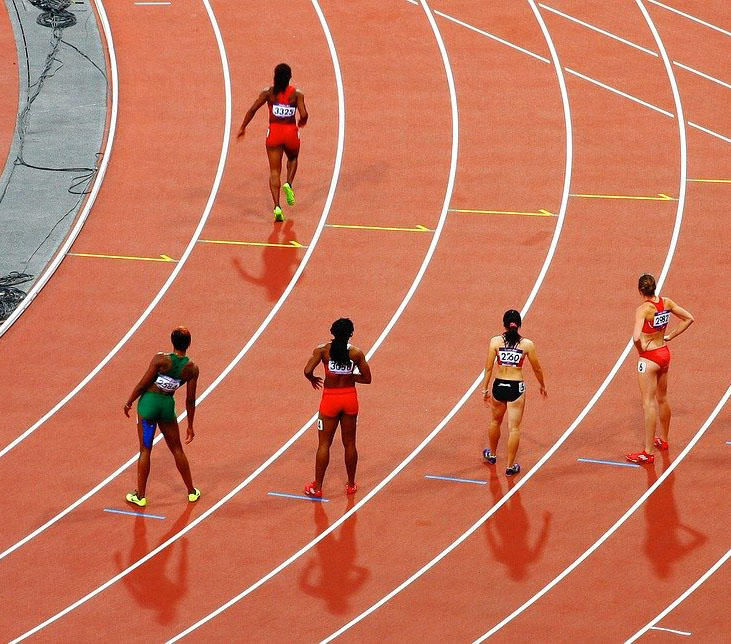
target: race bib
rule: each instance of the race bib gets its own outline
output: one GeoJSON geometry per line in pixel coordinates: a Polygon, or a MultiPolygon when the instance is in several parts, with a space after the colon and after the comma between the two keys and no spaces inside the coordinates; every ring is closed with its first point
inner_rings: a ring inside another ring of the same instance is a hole
{"type": "Polygon", "coordinates": [[[341,375],[349,375],[353,373],[354,363],[351,361],[345,369],[338,365],[331,359],[328,364],[328,369],[331,373],[341,375]]]}
{"type": "Polygon", "coordinates": [[[283,104],[274,104],[272,107],[272,113],[275,117],[280,118],[291,118],[295,116],[296,106],[289,105],[283,104]]]}
{"type": "Polygon", "coordinates": [[[156,379],[154,384],[161,390],[167,392],[173,392],[177,390],[181,385],[182,381],[163,374],[159,374],[156,379]]]}
{"type": "Polygon", "coordinates": [[[522,381],[521,380],[518,384],[518,389],[520,394],[524,393],[525,389],[525,383],[522,381]]]}
{"type": "Polygon", "coordinates": [[[654,314],[653,325],[654,328],[660,328],[664,327],[668,324],[670,312],[668,311],[661,311],[663,312],[658,312],[654,314]]]}
{"type": "Polygon", "coordinates": [[[640,360],[637,365],[637,369],[639,373],[643,373],[647,370],[647,366],[645,362],[646,361],[640,360]]]}
{"type": "Polygon", "coordinates": [[[523,358],[523,351],[519,349],[503,347],[498,349],[499,361],[501,365],[517,367],[523,358]]]}

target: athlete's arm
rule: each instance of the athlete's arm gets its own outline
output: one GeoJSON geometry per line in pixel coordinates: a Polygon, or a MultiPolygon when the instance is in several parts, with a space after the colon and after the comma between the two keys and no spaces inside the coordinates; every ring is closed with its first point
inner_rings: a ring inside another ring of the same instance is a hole
{"type": "Polygon", "coordinates": [[[318,376],[314,376],[314,369],[322,359],[322,347],[318,346],[313,351],[312,355],[306,364],[304,370],[304,375],[310,382],[313,388],[317,389],[321,388],[323,379],[318,376]]]}
{"type": "Polygon", "coordinates": [[[153,382],[157,374],[165,359],[164,354],[158,353],[152,359],[144,375],[132,391],[124,408],[125,415],[129,418],[129,412],[135,400],[141,396],[153,382]]]}
{"type": "Polygon", "coordinates": [[[355,383],[370,384],[372,380],[370,368],[362,351],[358,350],[352,358],[354,363],[358,369],[360,373],[355,375],[355,383]]]}
{"type": "Polygon", "coordinates": [[[490,396],[490,392],[489,385],[491,378],[497,351],[495,339],[493,338],[490,342],[485,368],[485,376],[483,382],[482,394],[485,401],[489,400],[490,396]]]}
{"type": "Polygon", "coordinates": [[[298,123],[298,127],[303,127],[307,124],[308,118],[308,113],[305,104],[303,92],[297,91],[297,106],[299,113],[300,117],[298,123]]]}
{"type": "Polygon", "coordinates": [[[538,359],[535,345],[531,340],[527,341],[526,354],[530,362],[535,375],[539,383],[540,389],[540,394],[544,397],[548,396],[545,386],[543,372],[538,359]]]}
{"type": "Polygon", "coordinates": [[[643,326],[645,319],[645,315],[646,305],[641,305],[636,310],[633,334],[633,343],[639,354],[644,351],[641,342],[641,335],[643,326]]]}
{"type": "Polygon", "coordinates": [[[682,321],[675,327],[675,328],[664,336],[664,341],[669,341],[681,334],[695,321],[691,313],[674,302],[665,298],[666,306],[667,304],[669,310],[682,321]]]}
{"type": "Polygon", "coordinates": [[[194,418],[196,407],[196,394],[197,382],[199,374],[199,370],[197,366],[193,364],[193,374],[186,384],[186,395],[187,429],[186,433],[185,444],[189,444],[193,439],[195,435],[193,427],[194,418]]]}
{"type": "Polygon", "coordinates": [[[268,95],[268,90],[263,90],[247,112],[245,116],[238,134],[237,138],[243,137],[245,134],[245,130],[248,125],[260,107],[266,103],[268,95]]]}

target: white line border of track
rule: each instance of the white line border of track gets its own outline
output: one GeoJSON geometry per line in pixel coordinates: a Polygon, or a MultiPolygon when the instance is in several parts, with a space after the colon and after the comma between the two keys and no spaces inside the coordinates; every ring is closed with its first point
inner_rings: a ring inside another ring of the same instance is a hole
{"type": "MultiPolygon", "coordinates": [[[[723,565],[724,565],[731,555],[731,548],[721,558],[694,583],[673,602],[645,626],[638,631],[626,641],[625,644],[630,644],[635,641],[643,635],[649,630],[656,628],[659,630],[664,630],[656,626],[658,622],[670,613],[699,587],[723,565]]],[[[729,392],[731,388],[727,392],[727,398],[729,392]]]]}
{"type": "Polygon", "coordinates": [[[666,5],[656,0],[647,0],[651,3],[669,11],[677,14],[713,30],[720,32],[727,36],[731,36],[731,32],[686,13],[668,5],[666,5]]]}
{"type": "Polygon", "coordinates": [[[28,307],[53,275],[80,233],[90,213],[102,184],[110,159],[117,126],[119,92],[118,71],[112,33],[102,0],[94,0],[98,15],[101,23],[109,59],[111,82],[111,103],[109,127],[106,144],[92,189],[77,221],[50,263],[33,286],[20,304],[0,327],[0,338],[4,335],[28,307]]]}
{"type": "MultiPolygon", "coordinates": [[[[272,571],[221,607],[173,638],[169,642],[175,642],[216,616],[241,599],[255,590],[292,563],[331,533],[364,505],[404,469],[446,425],[479,384],[483,375],[480,374],[470,390],[463,397],[458,404],[420,444],[416,447],[406,459],[360,501],[328,528],[272,571]]],[[[553,257],[562,228],[569,196],[572,158],[570,141],[571,137],[570,114],[566,103],[567,139],[567,170],[565,175],[562,201],[554,236],[545,261],[524,308],[524,314],[529,309],[541,285],[553,257]]],[[[456,98],[449,60],[443,40],[426,1],[422,0],[422,8],[425,12],[437,39],[443,58],[452,96],[455,119],[452,126],[458,128],[456,98]]],[[[445,200],[445,208],[448,208],[449,201],[445,200]]]]}
{"type": "MultiPolygon", "coordinates": [[[[635,0],[657,44],[670,83],[678,117],[680,152],[680,179],[677,215],[670,247],[662,273],[658,281],[658,291],[660,291],[665,280],[677,244],[685,201],[687,182],[687,145],[682,103],[670,59],[659,34],[642,0],[635,0]]],[[[702,435],[725,403],[731,391],[730,387],[714,411],[698,433],[652,487],[636,501],[630,509],[587,550],[558,576],[495,626],[476,640],[474,644],[484,641],[521,613],[562,580],[600,546],[647,498],[687,454],[702,435]]],[[[629,342],[623,356],[631,347],[633,343],[629,342]]],[[[521,485],[516,485],[507,496],[521,485]]]]}

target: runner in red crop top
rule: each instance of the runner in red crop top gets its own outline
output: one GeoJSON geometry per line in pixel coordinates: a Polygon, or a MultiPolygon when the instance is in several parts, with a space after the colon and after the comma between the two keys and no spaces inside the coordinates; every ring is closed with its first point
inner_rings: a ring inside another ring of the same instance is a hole
{"type": "Polygon", "coordinates": [[[246,114],[237,138],[243,137],[247,126],[261,106],[267,103],[269,114],[269,126],[267,131],[266,146],[270,169],[270,188],[274,204],[274,221],[284,221],[284,217],[280,204],[280,189],[284,190],[287,204],[291,206],[295,204],[295,197],[292,186],[297,169],[300,144],[298,128],[304,127],[308,119],[308,113],[305,105],[303,93],[289,84],[292,75],[290,66],[283,63],[275,68],[273,85],[263,90],[246,114]],[[287,157],[287,180],[282,186],[281,181],[282,158],[285,153],[287,157]],[[299,123],[295,118],[299,110],[299,123]]]}
{"type": "Polygon", "coordinates": [[[355,478],[358,457],[355,443],[357,419],[359,408],[355,383],[369,384],[371,380],[370,368],[362,351],[348,343],[354,329],[352,321],[346,318],[340,318],[334,322],[330,329],[334,340],[315,348],[304,369],[304,375],[316,390],[322,387],[323,393],[319,409],[318,430],[318,447],[315,466],[315,480],[306,486],[304,491],[308,496],[321,497],[323,480],[329,461],[329,451],[339,423],[345,451],[345,462],[348,478],[346,486],[346,494],[353,494],[357,489],[355,478]],[[314,370],[322,362],[326,373],[324,379],[314,375],[314,370]]]}
{"type": "Polygon", "coordinates": [[[639,278],[638,289],[644,301],[636,310],[633,337],[634,344],[639,354],[638,368],[638,377],[643,403],[645,431],[645,451],[627,454],[625,458],[636,463],[654,463],[654,447],[664,450],[668,448],[668,436],[671,416],[671,412],[667,399],[667,379],[670,360],[670,353],[666,343],[686,330],[694,320],[692,315],[669,298],[655,295],[656,285],[654,277],[649,274],[644,274],[639,278]],[[667,331],[670,313],[682,320],[671,332],[667,331]],[[660,423],[660,436],[655,433],[658,416],[660,423]]]}

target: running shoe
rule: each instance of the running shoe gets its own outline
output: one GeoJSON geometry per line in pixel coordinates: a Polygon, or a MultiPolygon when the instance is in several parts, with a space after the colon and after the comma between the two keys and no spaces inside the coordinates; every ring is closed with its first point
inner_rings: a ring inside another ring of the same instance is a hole
{"type": "Polygon", "coordinates": [[[641,464],[645,463],[649,464],[654,463],[654,454],[649,454],[644,450],[640,452],[626,454],[626,460],[635,463],[641,464]]]}
{"type": "Polygon", "coordinates": [[[188,498],[189,502],[196,502],[200,497],[201,493],[199,489],[198,488],[194,488],[194,492],[188,494],[188,498]]]}
{"type": "Polygon", "coordinates": [[[274,217],[274,221],[277,222],[283,222],[285,219],[284,215],[280,206],[276,206],[273,211],[274,217]]]}
{"type": "Polygon", "coordinates": [[[657,437],[654,437],[654,446],[661,450],[667,450],[669,446],[668,442],[659,437],[655,436],[657,437]]]}
{"type": "Polygon", "coordinates": [[[506,468],[505,472],[507,476],[511,476],[519,473],[521,469],[519,464],[515,463],[513,466],[506,468]]]}
{"type": "Polygon", "coordinates": [[[140,507],[144,507],[147,505],[147,501],[146,497],[139,498],[136,491],[133,493],[128,493],[126,496],[126,501],[134,504],[140,507]]]}
{"type": "Polygon", "coordinates": [[[304,487],[304,493],[308,496],[315,498],[322,498],[322,490],[317,490],[315,486],[316,486],[316,482],[314,481],[304,487]]]}
{"type": "Polygon", "coordinates": [[[291,206],[295,205],[295,197],[294,192],[292,188],[289,183],[284,183],[282,187],[285,194],[287,205],[291,206]]]}
{"type": "Polygon", "coordinates": [[[496,464],[497,456],[494,454],[488,449],[484,449],[483,452],[483,457],[488,463],[492,464],[496,464]]]}
{"type": "Polygon", "coordinates": [[[345,490],[346,495],[352,495],[356,493],[358,488],[357,482],[356,484],[355,482],[352,486],[346,483],[345,490]]]}

